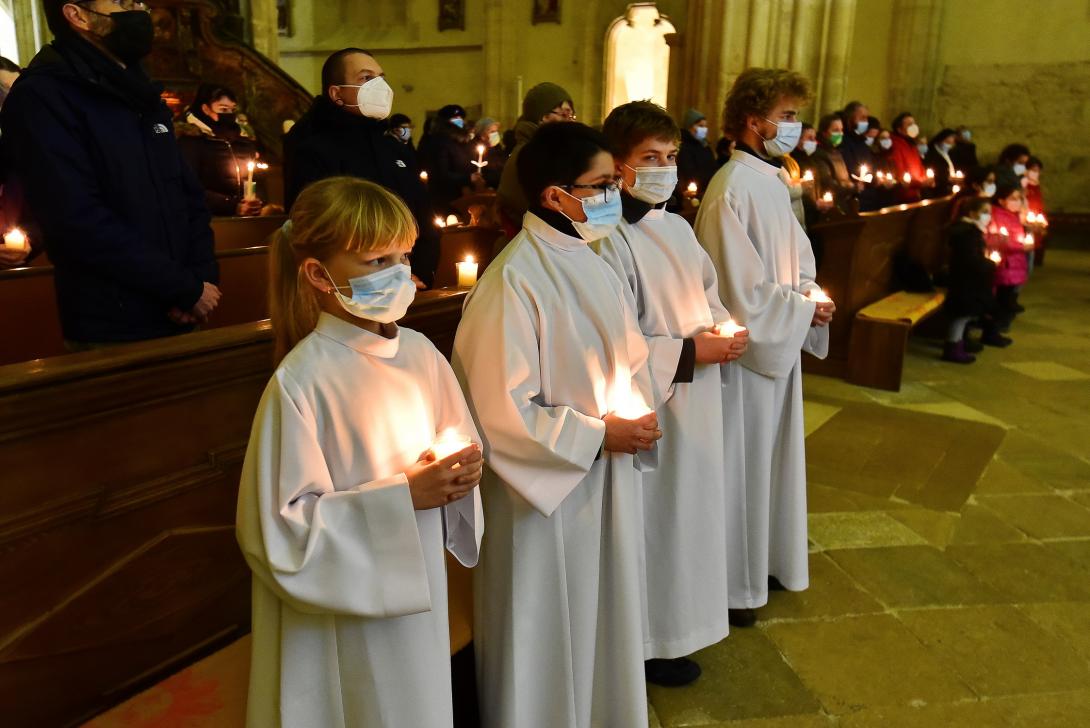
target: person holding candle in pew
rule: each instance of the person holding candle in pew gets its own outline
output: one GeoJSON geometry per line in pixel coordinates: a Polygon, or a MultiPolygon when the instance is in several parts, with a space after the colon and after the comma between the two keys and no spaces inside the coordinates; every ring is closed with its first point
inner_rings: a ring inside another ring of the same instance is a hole
{"type": "Polygon", "coordinates": [[[820,119],[817,128],[818,148],[810,158],[815,177],[815,188],[823,205],[828,209],[834,206],[843,213],[848,214],[854,210],[859,190],[864,184],[854,180],[852,175],[858,175],[859,169],[850,170],[839,151],[844,137],[844,127],[842,119],[836,114],[827,114],[820,119]],[[834,205],[830,205],[822,199],[826,193],[832,193],[834,205]]]}
{"type": "Polygon", "coordinates": [[[980,166],[977,154],[976,147],[971,130],[965,126],[959,126],[955,129],[956,134],[954,147],[950,152],[950,156],[956,168],[968,176],[980,166]]]}
{"type": "Polygon", "coordinates": [[[892,126],[892,143],[889,155],[898,186],[895,190],[895,202],[904,203],[913,203],[922,200],[922,190],[932,185],[934,180],[927,176],[921,153],[916,149],[920,132],[919,127],[911,113],[903,112],[894,119],[892,126]]]}
{"type": "Polygon", "coordinates": [[[252,572],[252,652],[247,725],[256,728],[279,726],[451,728],[453,723],[444,548],[467,567],[476,564],[483,527],[478,485],[483,465],[476,431],[450,364],[423,334],[397,325],[416,295],[406,258],[417,236],[415,221],[403,202],[379,185],[355,178],[333,177],[311,184],[297,199],[288,222],[274,236],[270,253],[270,311],[279,363],[259,403],[243,467],[237,509],[237,537],[252,572]]]}
{"type": "Polygon", "coordinates": [[[587,244],[610,234],[621,220],[621,202],[608,145],[600,133],[574,121],[544,124],[520,151],[519,177],[531,206],[520,233],[486,269],[467,299],[455,340],[453,362],[485,444],[487,466],[481,489],[489,525],[474,583],[475,611],[474,637],[483,728],[590,728],[594,726],[646,726],[648,720],[644,669],[642,561],[643,517],[639,467],[653,467],[655,443],[660,437],[644,341],[628,290],[587,244]]]}
{"type": "Polygon", "coordinates": [[[478,153],[483,146],[484,150],[483,158],[484,166],[479,170],[484,180],[486,188],[495,190],[499,185],[503,169],[508,157],[507,153],[501,143],[502,137],[500,130],[500,125],[494,118],[484,117],[477,121],[474,127],[472,144],[478,153]]]}
{"type": "Polygon", "coordinates": [[[742,524],[727,522],[727,503],[736,501],[745,481],[740,382],[734,361],[744,352],[749,335],[745,329],[720,333],[715,327],[735,325],[720,300],[714,267],[685,219],[664,209],[676,186],[679,129],[667,111],[648,101],[634,101],[613,109],[603,124],[622,186],[622,223],[598,244],[600,256],[611,266],[636,300],[638,322],[650,348],[649,368],[658,392],[668,397],[657,412],[665,435],[659,445],[659,467],[643,477],[647,630],[644,639],[647,682],[668,686],[685,685],[700,676],[700,668],[688,655],[723,638],[728,632],[728,527],[741,528],[742,524]]]}
{"type": "Polygon", "coordinates": [[[322,66],[322,94],[316,97],[310,108],[284,137],[285,200],[289,209],[304,187],[315,181],[333,176],[349,175],[375,182],[398,195],[412,212],[419,231],[412,255],[411,267],[419,288],[431,287],[439,257],[439,234],[434,224],[427,188],[421,179],[412,148],[393,139],[386,133],[394,94],[377,59],[368,51],[357,48],[345,48],[331,54],[322,66]]]}
{"type": "Polygon", "coordinates": [[[960,185],[964,182],[956,176],[960,171],[955,166],[950,154],[956,143],[956,133],[953,129],[945,128],[930,139],[928,152],[924,159],[925,168],[934,171],[934,185],[924,190],[924,198],[936,198],[950,195],[955,184],[960,185]]]}
{"type": "Polygon", "coordinates": [[[260,214],[264,202],[255,196],[248,196],[245,187],[248,162],[256,162],[258,154],[254,140],[247,137],[237,120],[238,103],[234,92],[228,88],[212,84],[201,84],[188,111],[185,121],[175,123],[175,131],[183,157],[196,174],[204,189],[206,202],[213,215],[226,216],[254,216],[260,214]]]}
{"type": "Polygon", "coordinates": [[[1028,279],[1028,264],[1025,241],[1026,232],[1022,224],[1021,217],[1024,205],[1024,195],[1021,186],[1000,185],[992,201],[992,219],[988,228],[987,239],[989,249],[997,251],[1003,258],[997,269],[995,281],[997,299],[1001,313],[1005,317],[1003,328],[1008,328],[1015,315],[1025,311],[1018,301],[1019,292],[1028,279]]]}
{"type": "Polygon", "coordinates": [[[1002,347],[1009,346],[1013,341],[1000,333],[994,319],[998,308],[993,292],[997,264],[986,256],[985,234],[991,221],[991,207],[987,199],[977,196],[968,199],[961,207],[962,215],[948,230],[949,259],[947,291],[942,308],[949,321],[947,335],[942,356],[943,360],[966,365],[975,361],[974,353],[980,351],[983,345],[1002,347]],[[972,342],[968,335],[968,324],[978,318],[985,329],[980,344],[972,342]]]}
{"type": "Polygon", "coordinates": [[[143,2],[101,0],[79,3],[49,0],[44,3],[45,16],[56,39],[37,54],[9,95],[0,114],[0,125],[14,173],[21,183],[29,213],[41,228],[42,239],[52,262],[63,335],[70,349],[77,350],[186,333],[207,317],[219,303],[218,272],[208,209],[199,182],[182,158],[173,134],[171,113],[160,97],[162,86],[149,79],[139,63],[152,50],[153,30],[151,15],[143,2]]]}
{"type": "MultiPolygon", "coordinates": [[[[868,106],[859,101],[852,101],[846,105],[841,114],[843,125],[843,140],[837,149],[850,173],[859,177],[866,177],[860,172],[864,167],[869,175],[874,173],[878,164],[873,152],[874,137],[870,134],[877,134],[877,129],[872,129],[868,106]]],[[[859,211],[871,211],[881,208],[880,186],[873,183],[858,185],[859,211]]]]}
{"type": "Polygon", "coordinates": [[[676,191],[676,199],[682,200],[691,183],[696,183],[698,195],[702,195],[717,169],[713,150],[708,140],[709,125],[704,113],[690,107],[684,114],[681,125],[681,141],[677,157],[678,177],[678,185],[676,191]]]}
{"type": "Polygon", "coordinates": [[[805,447],[804,443],[801,350],[822,358],[828,354],[828,327],[836,308],[815,282],[816,271],[810,242],[792,212],[788,194],[778,177],[778,158],[796,146],[801,126],[797,109],[810,99],[810,84],[802,75],[786,69],[750,68],[739,75],[725,100],[724,130],[739,142],[730,162],[715,175],[697,215],[695,233],[714,264],[724,305],[750,331],[749,344],[737,367],[742,395],[745,454],[745,488],[731,505],[744,528],[730,531],[729,554],[740,554],[740,579],[732,578],[730,600],[732,608],[752,610],[766,603],[770,586],[796,591],[808,588],[805,447]]]}
{"type": "Polygon", "coordinates": [[[957,221],[964,216],[963,207],[975,198],[983,198],[989,200],[994,196],[997,190],[995,170],[989,166],[978,166],[968,173],[962,183],[961,188],[955,195],[951,208],[951,221],[957,221]]]}
{"type": "Polygon", "coordinates": [[[471,141],[471,131],[466,128],[466,113],[464,108],[456,104],[441,107],[432,121],[428,134],[421,142],[418,151],[423,168],[428,172],[428,188],[434,214],[445,216],[455,213],[451,203],[474,189],[484,189],[484,179],[473,162],[477,157],[471,141]]]}

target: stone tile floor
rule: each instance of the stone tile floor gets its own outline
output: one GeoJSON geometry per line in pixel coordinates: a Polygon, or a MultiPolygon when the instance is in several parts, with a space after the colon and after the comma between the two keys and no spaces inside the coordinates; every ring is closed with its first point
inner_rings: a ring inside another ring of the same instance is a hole
{"type": "MultiPolygon", "coordinates": [[[[932,342],[913,339],[900,393],[879,392],[820,377],[806,377],[812,587],[804,593],[775,593],[756,628],[735,630],[726,640],[697,654],[705,675],[694,685],[680,689],[649,689],[653,727],[752,728],[922,728],[953,726],[1031,728],[1090,726],[1090,382],[1090,252],[1055,249],[1022,295],[1028,310],[1013,326],[1014,347],[985,351],[976,364],[965,367],[942,363],[932,342]]],[[[145,726],[240,727],[244,710],[248,640],[242,640],[90,723],[97,728],[145,726]]]]}
{"type": "Polygon", "coordinates": [[[820,377],[806,377],[812,587],[802,594],[774,593],[756,628],[735,630],[726,640],[697,654],[705,674],[695,685],[680,689],[650,688],[653,727],[744,728],[1014,726],[1032,728],[1090,726],[1090,352],[1090,251],[1049,250],[1046,266],[1035,272],[1022,297],[1028,311],[1012,326],[1013,347],[986,350],[972,366],[941,363],[935,343],[913,338],[901,393],[879,392],[820,377]]]}

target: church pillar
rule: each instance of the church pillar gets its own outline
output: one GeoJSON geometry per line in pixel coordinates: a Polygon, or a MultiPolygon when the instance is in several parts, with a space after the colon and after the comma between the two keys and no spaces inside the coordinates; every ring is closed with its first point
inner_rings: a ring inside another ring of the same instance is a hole
{"type": "Polygon", "coordinates": [[[275,0],[249,0],[249,4],[252,44],[256,50],[274,63],[279,63],[279,45],[278,16],[275,0]]]}
{"type": "Polygon", "coordinates": [[[912,112],[923,129],[932,129],[935,115],[935,96],[940,78],[939,52],[941,41],[941,23],[946,0],[894,0],[895,32],[891,34],[889,53],[890,79],[887,104],[891,117],[903,111],[912,112]]]}
{"type": "Polygon", "coordinates": [[[483,108],[500,120],[505,128],[512,126],[521,112],[521,98],[516,98],[519,94],[518,79],[513,69],[517,68],[515,53],[515,44],[517,40],[506,26],[512,11],[505,8],[505,0],[486,0],[484,17],[485,27],[483,46],[484,68],[483,108]]]}
{"type": "Polygon", "coordinates": [[[823,20],[822,34],[824,50],[821,60],[822,69],[816,84],[812,115],[816,119],[822,114],[841,109],[848,100],[844,96],[847,83],[848,65],[855,18],[856,0],[829,0],[823,20]]]}

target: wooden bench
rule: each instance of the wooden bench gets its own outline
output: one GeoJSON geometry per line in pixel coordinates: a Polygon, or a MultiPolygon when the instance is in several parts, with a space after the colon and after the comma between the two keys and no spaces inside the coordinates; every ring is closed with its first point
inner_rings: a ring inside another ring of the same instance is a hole
{"type": "Polygon", "coordinates": [[[901,386],[904,359],[911,330],[939,311],[945,299],[945,292],[939,291],[918,293],[899,291],[859,310],[852,321],[850,347],[846,380],[854,384],[898,392],[901,386]]]}
{"type": "Polygon", "coordinates": [[[456,263],[463,261],[470,254],[478,264],[478,277],[483,274],[484,270],[492,259],[495,242],[502,232],[498,229],[488,226],[459,226],[444,229],[440,239],[440,255],[434,282],[435,287],[454,287],[457,283],[456,263]]]}

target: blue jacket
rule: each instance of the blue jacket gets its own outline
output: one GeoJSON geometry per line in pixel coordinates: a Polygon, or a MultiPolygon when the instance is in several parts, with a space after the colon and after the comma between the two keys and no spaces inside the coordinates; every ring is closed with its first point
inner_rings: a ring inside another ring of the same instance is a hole
{"type": "Polygon", "coordinates": [[[219,280],[210,218],[199,183],[178,152],[169,110],[159,97],[159,88],[138,68],[122,69],[84,40],[67,37],[43,48],[16,82],[0,113],[4,156],[23,187],[28,212],[41,229],[47,252],[54,266],[57,298],[64,337],[75,342],[126,342],[183,333],[191,328],[174,324],[167,316],[173,306],[188,312],[200,298],[204,283],[219,280]]]}

